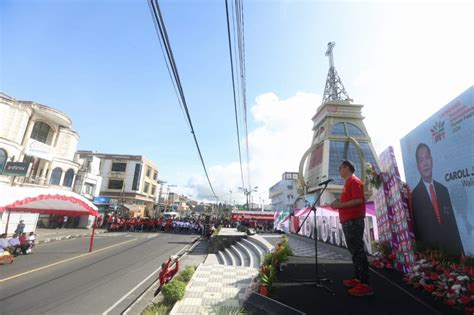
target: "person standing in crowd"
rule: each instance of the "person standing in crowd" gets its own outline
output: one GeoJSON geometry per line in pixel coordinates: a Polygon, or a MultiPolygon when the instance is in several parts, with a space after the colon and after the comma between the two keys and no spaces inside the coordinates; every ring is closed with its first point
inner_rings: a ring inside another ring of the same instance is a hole
{"type": "Polygon", "coordinates": [[[345,181],[345,183],[340,197],[340,201],[334,201],[331,205],[332,208],[339,210],[339,216],[347,246],[352,256],[354,271],[354,279],[343,280],[343,285],[350,288],[348,293],[354,296],[367,296],[375,294],[369,284],[369,266],[366,254],[364,248],[363,236],[365,225],[364,219],[366,214],[363,184],[359,178],[354,175],[355,169],[354,164],[348,160],[342,160],[339,166],[339,174],[345,181]]]}
{"type": "Polygon", "coordinates": [[[20,220],[20,221],[16,228],[15,233],[15,234],[20,235],[24,232],[25,227],[24,220],[20,220]]]}
{"type": "Polygon", "coordinates": [[[464,251],[452,205],[448,189],[443,185],[433,179],[433,160],[430,149],[425,143],[419,143],[415,153],[417,168],[421,178],[419,182],[413,191],[412,196],[412,202],[414,225],[415,239],[429,245],[441,248],[452,254],[458,255],[462,255],[464,251]]]}

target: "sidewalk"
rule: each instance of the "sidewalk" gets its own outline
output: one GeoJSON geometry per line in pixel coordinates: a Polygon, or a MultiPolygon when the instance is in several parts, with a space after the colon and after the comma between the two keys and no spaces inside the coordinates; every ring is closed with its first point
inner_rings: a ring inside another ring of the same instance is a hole
{"type": "MultiPolygon", "coordinates": [[[[170,314],[172,315],[195,314],[219,314],[233,310],[237,310],[241,308],[250,293],[252,284],[254,279],[258,274],[258,269],[253,267],[233,266],[219,264],[215,255],[209,255],[204,263],[200,264],[187,286],[184,298],[175,304],[170,314]]],[[[270,243],[259,235],[248,236],[257,239],[262,245],[266,247],[266,251],[270,251],[273,247],[270,243]]],[[[225,235],[240,235],[240,232],[234,231],[227,231],[225,235]]]]}
{"type": "MultiPolygon", "coordinates": [[[[92,231],[88,229],[72,229],[68,228],[64,229],[51,229],[37,228],[35,232],[36,234],[36,244],[48,243],[51,242],[68,239],[75,238],[86,237],[90,237],[92,231]]],[[[102,234],[108,231],[104,229],[95,229],[95,235],[102,234]]]]}

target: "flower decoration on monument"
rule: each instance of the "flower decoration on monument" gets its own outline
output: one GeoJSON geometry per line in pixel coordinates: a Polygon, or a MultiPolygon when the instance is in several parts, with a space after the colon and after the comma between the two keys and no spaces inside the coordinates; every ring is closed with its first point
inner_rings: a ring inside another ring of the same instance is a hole
{"type": "Polygon", "coordinates": [[[370,186],[376,188],[374,189],[379,189],[383,181],[382,173],[378,173],[372,165],[371,163],[367,163],[366,166],[366,180],[369,184],[370,186]]]}

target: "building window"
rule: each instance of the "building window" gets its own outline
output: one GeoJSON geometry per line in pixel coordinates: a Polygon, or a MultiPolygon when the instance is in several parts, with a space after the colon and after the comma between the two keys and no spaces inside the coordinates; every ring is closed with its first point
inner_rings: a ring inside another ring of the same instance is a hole
{"type": "Polygon", "coordinates": [[[124,172],[126,171],[126,167],[127,163],[113,163],[112,166],[112,170],[110,171],[115,172],[124,172]]]}
{"type": "Polygon", "coordinates": [[[132,190],[138,191],[139,189],[139,180],[141,175],[142,165],[143,164],[136,164],[135,167],[133,180],[132,185],[132,190]]]}
{"type": "Polygon", "coordinates": [[[153,180],[155,180],[156,182],[158,174],[157,171],[154,171],[153,174],[153,180]]]}
{"type": "Polygon", "coordinates": [[[58,167],[56,167],[52,172],[52,174],[50,180],[50,184],[53,185],[60,185],[60,182],[62,174],[62,169],[58,167]]]}
{"type": "Polygon", "coordinates": [[[51,129],[49,125],[43,122],[36,122],[33,128],[30,138],[31,138],[38,141],[43,143],[47,143],[48,136],[50,132],[50,128],[51,129]]]}
{"type": "Polygon", "coordinates": [[[340,122],[341,123],[337,123],[332,127],[331,132],[332,135],[342,135],[342,136],[346,135],[346,133],[344,123],[340,122]]]}
{"type": "Polygon", "coordinates": [[[151,190],[151,195],[155,195],[156,190],[156,186],[154,185],[152,185],[151,190]]]}
{"type": "Polygon", "coordinates": [[[351,123],[346,123],[346,125],[348,132],[349,136],[364,136],[364,133],[358,127],[351,123]]]}
{"type": "Polygon", "coordinates": [[[67,187],[71,187],[73,182],[74,176],[74,171],[71,169],[69,169],[65,174],[63,182],[63,186],[67,187]]]}
{"type": "Polygon", "coordinates": [[[146,177],[149,177],[150,179],[151,172],[151,168],[149,167],[147,167],[146,173],[146,177]]]}
{"type": "Polygon", "coordinates": [[[370,148],[369,143],[365,142],[366,143],[360,143],[361,150],[363,151],[366,161],[370,163],[374,168],[377,173],[381,172],[380,171],[376,160],[375,157],[370,148]]]}
{"type": "Polygon", "coordinates": [[[2,149],[0,149],[0,173],[2,173],[4,168],[7,161],[8,156],[6,150],[2,149]]]}
{"type": "Polygon", "coordinates": [[[95,185],[89,183],[85,183],[84,185],[83,192],[85,194],[93,195],[94,189],[95,189],[95,185]]]}
{"type": "Polygon", "coordinates": [[[148,194],[149,187],[149,183],[145,182],[144,186],[143,191],[145,194],[148,194]]]}
{"type": "Polygon", "coordinates": [[[122,189],[124,181],[122,180],[120,180],[110,179],[108,185],[108,189],[122,189]]]}

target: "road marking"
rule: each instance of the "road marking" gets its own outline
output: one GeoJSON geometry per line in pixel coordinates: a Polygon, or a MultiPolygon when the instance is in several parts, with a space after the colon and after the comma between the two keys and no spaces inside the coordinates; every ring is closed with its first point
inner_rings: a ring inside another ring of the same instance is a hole
{"type": "MultiPolygon", "coordinates": [[[[115,303],[105,311],[101,315],[106,315],[111,311],[118,305],[123,301],[138,288],[141,286],[154,275],[158,272],[161,271],[161,266],[158,268],[147,277],[139,283],[133,288],[129,291],[121,298],[115,303]]],[[[179,250],[177,254],[180,255],[178,254],[189,246],[185,245],[184,247],[179,250]]],[[[127,314],[129,310],[130,309],[126,309],[126,311],[122,314],[127,314]]],[[[183,257],[178,257],[178,261],[179,260],[183,257]]]]}
{"type": "Polygon", "coordinates": [[[147,277],[139,283],[133,288],[129,291],[121,298],[115,303],[105,311],[101,314],[103,315],[106,315],[124,300],[133,292],[142,285],[153,276],[158,272],[161,271],[161,267],[160,267],[153,272],[147,277]]]}
{"type": "Polygon", "coordinates": [[[96,253],[100,252],[104,250],[109,249],[135,240],[137,239],[132,239],[127,241],[126,241],[116,244],[97,250],[90,253],[85,253],[78,256],[73,257],[57,262],[41,267],[25,272],[15,275],[2,279],[0,279],[0,283],[19,277],[35,272],[41,270],[57,265],[76,259],[82,257],[96,253]]]}
{"type": "Polygon", "coordinates": [[[156,234],[152,234],[152,235],[147,236],[148,239],[153,238],[157,236],[156,234]]]}

